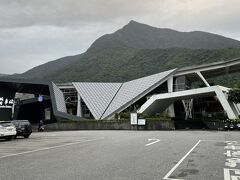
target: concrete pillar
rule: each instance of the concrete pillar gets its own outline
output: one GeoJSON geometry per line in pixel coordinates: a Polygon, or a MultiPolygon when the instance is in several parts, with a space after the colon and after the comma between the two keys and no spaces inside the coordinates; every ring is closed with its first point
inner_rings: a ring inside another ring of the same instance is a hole
{"type": "Polygon", "coordinates": [[[240,115],[240,104],[235,104],[236,108],[238,111],[238,115],[240,115]]]}
{"type": "Polygon", "coordinates": [[[14,118],[15,106],[15,101],[13,101],[12,110],[12,115],[11,116],[13,120],[14,118]]]}
{"type": "Polygon", "coordinates": [[[216,88],[216,90],[215,91],[218,99],[225,111],[226,112],[229,119],[237,119],[238,117],[237,113],[236,115],[231,105],[229,104],[231,104],[227,99],[227,98],[223,92],[220,88],[216,88]]]}
{"type": "Polygon", "coordinates": [[[182,100],[183,106],[184,106],[185,114],[185,120],[188,120],[189,118],[193,118],[192,110],[193,108],[193,99],[190,99],[186,100],[182,100]]]}
{"type": "MultiPolygon", "coordinates": [[[[175,117],[175,115],[174,104],[172,104],[168,107],[167,112],[169,117],[175,117]]],[[[173,92],[173,76],[172,76],[167,80],[168,88],[168,92],[173,92]]]]}
{"type": "Polygon", "coordinates": [[[167,80],[168,88],[168,92],[173,92],[173,76],[172,76],[167,80]]]}
{"type": "Polygon", "coordinates": [[[237,107],[233,102],[229,101],[228,101],[230,106],[231,106],[232,109],[234,113],[238,118],[239,115],[239,111],[237,107]]]}
{"type": "Polygon", "coordinates": [[[81,101],[81,97],[78,92],[77,108],[77,116],[82,117],[82,108],[81,101]]]}
{"type": "Polygon", "coordinates": [[[209,83],[207,81],[201,73],[199,70],[197,73],[196,71],[197,74],[201,79],[207,87],[210,87],[209,83]]]}

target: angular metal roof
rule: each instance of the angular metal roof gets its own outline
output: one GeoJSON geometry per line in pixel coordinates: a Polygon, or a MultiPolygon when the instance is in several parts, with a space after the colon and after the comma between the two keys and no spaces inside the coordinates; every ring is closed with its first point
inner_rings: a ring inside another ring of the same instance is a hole
{"type": "Polygon", "coordinates": [[[100,119],[103,114],[115,96],[122,84],[123,83],[82,83],[74,82],[73,84],[75,88],[91,112],[95,119],[100,119]]]}
{"type": "Polygon", "coordinates": [[[0,87],[4,88],[15,93],[15,92],[24,93],[35,94],[39,94],[43,95],[50,96],[52,105],[53,113],[53,114],[56,118],[63,119],[63,118],[70,119],[79,119],[81,118],[68,114],[67,113],[64,97],[62,92],[61,91],[54,83],[46,81],[40,81],[24,79],[19,79],[6,76],[7,77],[0,77],[0,87]]]}
{"type": "Polygon", "coordinates": [[[116,113],[120,112],[150,92],[167,80],[176,70],[177,69],[172,69],[174,70],[171,70],[156,74],[145,77],[127,82],[123,84],[118,92],[105,112],[102,116],[101,120],[102,119],[110,117],[116,113]]]}
{"type": "Polygon", "coordinates": [[[96,83],[74,82],[72,83],[75,88],[91,112],[95,119],[104,119],[110,117],[116,113],[120,112],[136,101],[143,97],[157,87],[167,80],[176,70],[176,69],[171,70],[149,76],[134,80],[124,83],[96,83]]]}
{"type": "Polygon", "coordinates": [[[38,81],[32,80],[23,79],[11,78],[7,76],[3,76],[5,77],[0,77],[0,87],[4,87],[16,92],[22,93],[37,94],[48,95],[50,94],[49,89],[49,82],[38,81]]]}
{"type": "Polygon", "coordinates": [[[53,83],[52,82],[53,91],[55,98],[55,100],[57,111],[65,113],[67,113],[67,111],[64,97],[63,92],[53,83]]]}

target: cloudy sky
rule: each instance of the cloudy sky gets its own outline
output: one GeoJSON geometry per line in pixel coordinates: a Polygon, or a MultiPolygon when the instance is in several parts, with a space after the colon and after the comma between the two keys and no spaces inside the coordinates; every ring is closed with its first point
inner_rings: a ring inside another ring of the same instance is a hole
{"type": "Polygon", "coordinates": [[[79,54],[85,51],[95,39],[107,33],[112,33],[126,24],[131,20],[139,21],[139,22],[162,28],[170,28],[182,31],[202,30],[219,34],[239,40],[240,40],[240,0],[0,0],[0,74],[5,73],[21,73],[33,67],[64,56],[79,54]]]}

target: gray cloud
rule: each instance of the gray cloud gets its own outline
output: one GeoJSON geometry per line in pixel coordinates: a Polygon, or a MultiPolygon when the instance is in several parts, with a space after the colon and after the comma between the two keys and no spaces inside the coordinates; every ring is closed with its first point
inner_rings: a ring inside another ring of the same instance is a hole
{"type": "Polygon", "coordinates": [[[128,1],[114,0],[109,1],[103,0],[90,0],[86,1],[80,0],[40,0],[14,0],[9,2],[5,1],[1,2],[0,10],[1,18],[0,27],[17,27],[21,26],[44,25],[64,26],[85,25],[94,22],[109,22],[120,18],[121,19],[125,17],[133,16],[137,17],[141,13],[146,13],[150,12],[151,6],[153,1],[152,0],[142,3],[137,0],[128,1]]]}
{"type": "Polygon", "coordinates": [[[201,30],[220,34],[240,40],[240,21],[239,0],[149,0],[145,1],[137,0],[90,0],[86,1],[82,0],[16,0],[6,1],[2,0],[0,3],[0,60],[1,64],[0,69],[0,73],[8,73],[23,72],[35,66],[64,56],[82,53],[89,47],[94,40],[104,34],[113,32],[125,25],[132,19],[147,24],[158,27],[171,28],[182,31],[201,30]]]}

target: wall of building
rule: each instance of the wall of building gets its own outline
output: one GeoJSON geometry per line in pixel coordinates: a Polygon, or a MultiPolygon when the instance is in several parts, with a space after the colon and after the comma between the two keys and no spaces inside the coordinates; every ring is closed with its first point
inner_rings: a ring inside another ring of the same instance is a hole
{"type": "Polygon", "coordinates": [[[52,124],[46,125],[45,128],[47,130],[171,130],[175,129],[174,122],[175,121],[147,121],[146,126],[132,126],[129,121],[123,120],[125,121],[109,121],[111,122],[103,121],[77,121],[79,122],[73,121],[63,122],[59,122],[52,124]]]}

